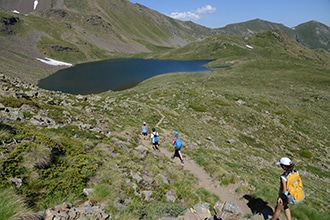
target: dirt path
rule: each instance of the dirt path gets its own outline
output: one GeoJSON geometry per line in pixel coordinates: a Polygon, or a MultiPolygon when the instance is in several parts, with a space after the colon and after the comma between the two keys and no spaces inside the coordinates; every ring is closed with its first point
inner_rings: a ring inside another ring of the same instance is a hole
{"type": "MultiPolygon", "coordinates": [[[[188,157],[189,156],[184,155],[184,148],[182,152],[184,159],[184,164],[183,166],[178,158],[176,158],[172,161],[185,170],[187,170],[197,178],[199,187],[205,188],[208,191],[218,196],[219,196],[220,200],[224,202],[225,201],[229,201],[233,202],[238,206],[239,206],[243,214],[243,215],[251,213],[251,211],[247,205],[247,201],[243,198],[243,194],[239,194],[235,192],[235,191],[239,184],[234,184],[227,186],[221,186],[218,181],[214,181],[210,175],[201,167],[188,157]]],[[[164,148],[160,148],[161,153],[162,153],[169,158],[173,154],[164,148]]]]}
{"type": "MultiPolygon", "coordinates": [[[[175,163],[181,168],[188,171],[192,174],[198,179],[198,183],[199,187],[203,188],[212,193],[219,196],[220,200],[224,202],[226,201],[230,201],[236,204],[241,210],[243,216],[247,214],[252,214],[251,210],[247,204],[248,201],[243,198],[244,193],[240,193],[234,192],[241,183],[232,184],[228,186],[221,186],[219,182],[212,179],[212,177],[205,170],[186,155],[184,153],[185,149],[182,149],[182,152],[184,160],[184,166],[177,157],[172,161],[175,163]]],[[[159,109],[152,108],[157,111],[161,117],[161,118],[155,126],[159,131],[161,129],[160,134],[165,136],[171,135],[171,133],[161,128],[160,129],[160,125],[165,118],[165,117],[159,109]]],[[[164,148],[160,147],[160,152],[167,157],[170,158],[173,153],[164,148]]],[[[149,140],[142,140],[143,144],[147,146],[151,144],[149,140]]]]}

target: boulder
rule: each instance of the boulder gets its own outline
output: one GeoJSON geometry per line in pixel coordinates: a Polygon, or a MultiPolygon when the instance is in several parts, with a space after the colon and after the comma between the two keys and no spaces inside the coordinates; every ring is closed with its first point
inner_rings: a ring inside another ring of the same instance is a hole
{"type": "Polygon", "coordinates": [[[242,217],[242,213],[239,207],[234,203],[230,201],[227,201],[223,202],[217,202],[214,206],[215,215],[217,219],[226,220],[240,220],[242,217]]]}

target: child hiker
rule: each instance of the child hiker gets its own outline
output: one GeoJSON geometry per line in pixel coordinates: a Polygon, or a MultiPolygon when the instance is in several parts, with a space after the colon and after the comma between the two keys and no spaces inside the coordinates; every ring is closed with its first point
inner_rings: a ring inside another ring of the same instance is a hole
{"type": "Polygon", "coordinates": [[[174,157],[178,156],[182,164],[183,163],[184,163],[182,155],[180,149],[181,151],[182,145],[181,139],[178,132],[176,131],[174,131],[174,137],[172,139],[172,143],[174,147],[174,151],[172,157],[171,155],[171,159],[174,159],[174,157]]]}
{"type": "Polygon", "coordinates": [[[155,128],[152,128],[152,132],[151,136],[152,140],[152,145],[154,150],[159,150],[159,141],[158,143],[159,139],[159,135],[155,128]]]}
{"type": "Polygon", "coordinates": [[[277,220],[280,215],[282,209],[284,209],[285,215],[287,219],[288,220],[292,220],[290,210],[288,206],[288,203],[290,203],[292,199],[288,193],[288,189],[287,185],[288,179],[287,177],[293,172],[294,172],[294,165],[290,159],[286,157],[282,157],[279,162],[275,164],[280,165],[284,172],[280,177],[280,185],[277,202],[274,213],[271,219],[272,220],[277,220]]]}
{"type": "Polygon", "coordinates": [[[147,122],[143,122],[142,129],[141,133],[142,133],[144,139],[144,141],[147,136],[148,132],[148,127],[146,123],[147,122]]]}

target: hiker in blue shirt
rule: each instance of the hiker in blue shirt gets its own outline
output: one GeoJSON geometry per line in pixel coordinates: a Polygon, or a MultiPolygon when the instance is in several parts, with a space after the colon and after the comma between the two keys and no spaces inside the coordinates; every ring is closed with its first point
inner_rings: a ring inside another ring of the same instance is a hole
{"type": "Polygon", "coordinates": [[[152,132],[151,136],[152,140],[152,145],[154,150],[159,150],[159,135],[155,128],[152,128],[152,132]]]}
{"type": "Polygon", "coordinates": [[[142,134],[145,141],[146,136],[147,138],[148,131],[148,127],[146,123],[147,122],[143,122],[142,129],[142,134]]]}
{"type": "Polygon", "coordinates": [[[171,155],[171,159],[174,159],[174,157],[178,156],[182,164],[183,163],[184,163],[182,155],[180,149],[181,151],[182,146],[182,142],[178,132],[176,131],[174,131],[174,137],[172,139],[172,143],[174,147],[174,151],[172,157],[171,155]]]}

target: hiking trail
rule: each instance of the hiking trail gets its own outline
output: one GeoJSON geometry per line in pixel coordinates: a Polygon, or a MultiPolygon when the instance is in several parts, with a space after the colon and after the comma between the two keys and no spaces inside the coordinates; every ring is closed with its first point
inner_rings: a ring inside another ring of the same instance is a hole
{"type": "MultiPolygon", "coordinates": [[[[247,204],[247,200],[243,198],[244,193],[240,193],[236,192],[237,187],[243,184],[240,182],[226,186],[222,186],[219,182],[213,179],[208,172],[207,172],[193,160],[188,157],[185,153],[186,148],[183,148],[182,151],[184,161],[183,165],[177,157],[172,160],[177,166],[183,169],[188,171],[195,176],[198,181],[198,186],[205,189],[210,192],[218,196],[222,202],[230,201],[236,204],[240,209],[242,213],[242,216],[253,213],[247,204]]],[[[169,137],[173,136],[172,133],[160,127],[159,126],[165,118],[159,109],[151,108],[157,111],[161,118],[158,122],[154,127],[158,129],[158,131],[162,137],[168,137],[166,138],[161,138],[160,145],[160,152],[164,155],[171,160],[170,158],[174,152],[171,152],[162,146],[162,142],[166,141],[169,137]]],[[[142,144],[152,149],[152,145],[149,137],[145,140],[141,139],[142,144]]],[[[159,151],[155,151],[156,153],[159,151]]],[[[210,207],[211,209],[214,207],[210,207]]],[[[185,140],[187,142],[189,141],[185,140]]]]}

